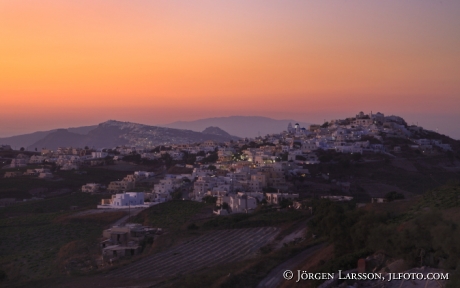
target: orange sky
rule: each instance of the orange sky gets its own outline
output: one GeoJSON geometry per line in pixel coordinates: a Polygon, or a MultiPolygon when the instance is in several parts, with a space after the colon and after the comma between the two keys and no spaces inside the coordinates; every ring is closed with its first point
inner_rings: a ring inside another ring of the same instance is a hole
{"type": "Polygon", "coordinates": [[[0,117],[0,136],[61,127],[88,125],[112,119],[154,124],[219,116],[240,115],[259,115],[313,122],[354,115],[361,110],[397,114],[431,129],[439,127],[441,132],[460,138],[460,131],[452,124],[460,122],[460,1],[455,1],[241,1],[125,1],[117,0],[97,1],[0,1],[0,105],[4,108],[0,117]]]}

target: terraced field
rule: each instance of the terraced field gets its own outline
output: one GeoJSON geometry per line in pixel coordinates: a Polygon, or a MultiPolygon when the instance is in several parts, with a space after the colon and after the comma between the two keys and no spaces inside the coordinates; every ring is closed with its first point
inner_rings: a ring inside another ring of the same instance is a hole
{"type": "Polygon", "coordinates": [[[256,255],[260,248],[273,240],[280,229],[272,227],[263,227],[261,228],[235,229],[212,232],[196,238],[169,250],[155,254],[125,267],[113,271],[106,277],[123,278],[152,278],[167,277],[179,274],[185,274],[199,270],[205,267],[218,265],[224,263],[239,261],[256,255]]]}

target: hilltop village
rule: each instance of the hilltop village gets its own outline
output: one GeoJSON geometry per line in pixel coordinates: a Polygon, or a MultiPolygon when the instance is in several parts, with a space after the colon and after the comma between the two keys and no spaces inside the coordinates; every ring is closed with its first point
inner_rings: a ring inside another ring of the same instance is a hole
{"type": "MultiPolygon", "coordinates": [[[[300,127],[298,123],[289,124],[286,130],[281,133],[220,143],[213,141],[165,146],[148,147],[144,146],[123,146],[106,149],[61,147],[54,151],[44,148],[38,153],[30,156],[20,153],[5,167],[14,170],[3,174],[5,178],[27,175],[44,179],[56,179],[51,170],[74,171],[79,174],[79,167],[95,167],[105,165],[115,165],[120,162],[152,163],[152,171],[137,171],[118,180],[107,183],[87,183],[81,187],[81,191],[87,193],[97,193],[108,192],[115,195],[110,199],[102,200],[100,208],[124,208],[128,205],[152,205],[176,199],[199,201],[212,201],[217,204],[215,213],[220,215],[230,213],[247,213],[253,211],[260,202],[277,205],[284,203],[300,207],[299,200],[313,194],[337,200],[353,200],[353,178],[334,179],[327,173],[312,173],[308,166],[325,162],[334,162],[333,158],[341,154],[351,155],[340,160],[343,166],[353,162],[372,161],[374,155],[396,158],[408,149],[424,154],[446,153],[452,150],[451,146],[439,139],[424,139],[424,129],[415,125],[409,126],[402,117],[360,112],[353,118],[332,120],[321,125],[312,125],[308,127],[300,127]],[[300,190],[297,182],[311,179],[310,189],[300,190]],[[14,168],[28,167],[30,165],[40,165],[44,167],[28,169],[24,172],[16,172],[14,168]]],[[[372,201],[385,201],[385,195],[378,195],[372,201]]],[[[4,144],[0,149],[4,151],[12,149],[4,144]]]]}
{"type": "MultiPolygon", "coordinates": [[[[57,233],[57,245],[41,240],[37,247],[51,251],[33,256],[25,255],[10,263],[7,256],[2,261],[7,279],[20,279],[20,273],[15,275],[18,265],[25,263],[29,273],[39,280],[45,268],[59,263],[59,273],[69,275],[100,270],[142,259],[107,275],[114,278],[159,279],[190,273],[198,269],[250,259],[263,266],[266,257],[277,263],[314,244],[326,249],[321,243],[328,239],[334,243],[336,255],[352,255],[346,267],[353,267],[361,256],[353,246],[344,248],[335,240],[349,237],[353,227],[338,238],[329,234],[336,229],[325,230],[320,227],[337,225],[349,218],[343,209],[359,209],[379,211],[379,205],[389,204],[395,217],[418,196],[445,183],[458,176],[459,142],[448,137],[415,125],[408,125],[402,117],[360,112],[353,117],[331,120],[322,124],[301,127],[298,123],[291,123],[281,133],[249,138],[234,138],[227,141],[185,142],[152,146],[135,133],[124,133],[130,142],[143,145],[118,145],[111,147],[68,147],[12,150],[9,145],[0,145],[1,183],[0,210],[5,227],[30,215],[57,233]],[[155,269],[145,268],[165,259],[165,264],[155,269]],[[343,211],[337,218],[328,211],[343,211]],[[38,261],[45,263],[39,268],[33,265],[38,261]],[[202,253],[203,249],[212,249],[213,253],[202,253]],[[187,256],[177,258],[182,253],[187,256]]],[[[34,235],[23,239],[5,233],[8,251],[22,251],[23,245],[36,249],[25,241],[43,233],[23,230],[34,235]]],[[[371,255],[365,261],[370,268],[379,256],[371,255]]],[[[274,267],[268,266],[262,269],[267,273],[274,267]]],[[[246,279],[243,271],[237,279],[246,279]]],[[[356,223],[362,220],[352,215],[356,223]]],[[[321,252],[332,256],[330,250],[321,252]]]]}

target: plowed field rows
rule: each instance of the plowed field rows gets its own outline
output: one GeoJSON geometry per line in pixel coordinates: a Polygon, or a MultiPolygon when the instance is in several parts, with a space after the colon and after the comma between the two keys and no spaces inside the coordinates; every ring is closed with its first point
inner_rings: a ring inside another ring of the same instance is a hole
{"type": "Polygon", "coordinates": [[[221,230],[204,235],[166,251],[158,253],[122,268],[113,271],[106,277],[139,278],[148,278],[167,277],[179,274],[186,274],[208,266],[210,267],[224,263],[239,261],[254,256],[261,247],[272,241],[280,229],[272,227],[257,228],[221,230]]]}

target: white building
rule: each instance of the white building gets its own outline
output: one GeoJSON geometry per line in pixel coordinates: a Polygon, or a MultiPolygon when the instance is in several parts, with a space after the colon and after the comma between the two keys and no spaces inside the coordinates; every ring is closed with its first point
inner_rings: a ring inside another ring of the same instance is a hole
{"type": "Polygon", "coordinates": [[[98,205],[98,208],[107,209],[115,209],[138,208],[145,208],[154,205],[154,203],[144,203],[144,192],[126,192],[124,193],[112,195],[112,199],[102,199],[101,204],[102,205],[98,205]]]}
{"type": "Polygon", "coordinates": [[[96,151],[98,152],[92,152],[91,154],[92,158],[96,159],[99,158],[104,158],[109,155],[108,154],[108,153],[100,151],[96,151]]]}
{"type": "Polygon", "coordinates": [[[12,168],[16,168],[23,167],[27,166],[29,159],[25,158],[15,158],[17,159],[12,159],[12,160],[9,167],[12,168]]]}
{"type": "Polygon", "coordinates": [[[140,171],[135,171],[134,173],[134,177],[138,179],[147,179],[153,177],[154,177],[154,172],[140,171]]]}
{"type": "Polygon", "coordinates": [[[78,170],[79,168],[80,167],[76,164],[69,163],[65,163],[61,168],[61,170],[68,170],[66,171],[74,170],[78,170]]]}
{"type": "Polygon", "coordinates": [[[46,160],[49,157],[44,156],[34,155],[33,154],[29,160],[29,163],[32,164],[39,164],[46,160]]]}
{"type": "Polygon", "coordinates": [[[179,187],[176,183],[176,179],[170,179],[172,178],[168,179],[163,179],[159,181],[159,183],[154,185],[154,190],[152,191],[156,194],[170,193],[174,191],[174,189],[179,187]]]}
{"type": "Polygon", "coordinates": [[[218,202],[221,203],[227,203],[232,214],[233,213],[248,213],[255,209],[257,206],[257,201],[255,197],[250,196],[243,192],[239,192],[236,194],[230,194],[227,196],[219,196],[218,198],[218,202]]]}

